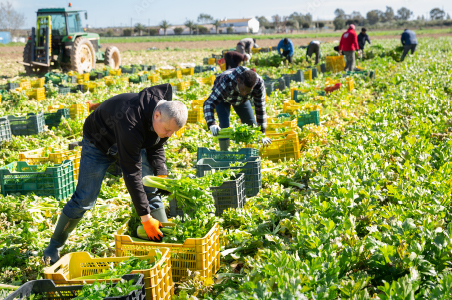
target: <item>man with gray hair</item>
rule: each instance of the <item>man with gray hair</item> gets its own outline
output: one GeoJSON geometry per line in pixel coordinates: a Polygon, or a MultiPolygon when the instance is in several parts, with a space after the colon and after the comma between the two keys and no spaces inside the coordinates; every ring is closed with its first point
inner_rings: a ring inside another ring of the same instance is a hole
{"type": "Polygon", "coordinates": [[[188,117],[187,107],[179,101],[172,101],[172,88],[170,84],[164,84],[144,89],[139,93],[120,94],[105,101],[89,115],[84,124],[81,158],[79,170],[79,178],[76,189],[70,200],[64,206],[49,244],[43,253],[45,262],[55,263],[59,258],[59,252],[67,240],[70,233],[74,230],[86,211],[94,207],[106,172],[109,166],[117,161],[122,170],[124,180],[135,208],[142,221],[145,230],[150,240],[160,241],[163,236],[161,222],[168,222],[160,195],[163,191],[143,186],[142,181],[143,176],[153,175],[167,177],[168,173],[165,160],[165,151],[163,147],[170,136],[184,126],[188,117]]]}

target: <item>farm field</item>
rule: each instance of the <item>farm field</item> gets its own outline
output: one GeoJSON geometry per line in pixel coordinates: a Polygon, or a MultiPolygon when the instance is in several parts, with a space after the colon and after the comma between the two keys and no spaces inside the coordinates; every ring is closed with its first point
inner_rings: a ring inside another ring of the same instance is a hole
{"type": "MultiPolygon", "coordinates": [[[[215,276],[204,277],[195,272],[184,278],[175,286],[173,299],[452,299],[452,195],[452,141],[451,137],[452,95],[452,36],[420,37],[417,51],[400,63],[399,39],[375,39],[365,53],[366,59],[358,64],[361,68],[376,75],[318,72],[318,77],[304,82],[291,81],[291,88],[304,92],[301,102],[283,118],[293,94],[290,88],[276,90],[267,97],[267,115],[277,121],[296,119],[317,110],[321,122],[293,128],[278,129],[273,138],[294,130],[297,134],[295,159],[269,160],[257,142],[251,145],[231,143],[233,152],[246,146],[260,149],[262,188],[257,196],[247,197],[243,208],[229,209],[220,216],[198,221],[199,226],[190,228],[198,235],[204,235],[212,221],[219,224],[220,264],[215,276]],[[325,94],[324,89],[341,82],[341,89],[325,94]]],[[[30,280],[42,279],[45,267],[41,259],[62,208],[67,200],[44,196],[11,194],[0,197],[0,283],[10,286],[0,291],[0,299],[8,294],[11,286],[18,286],[30,280]]],[[[120,93],[138,92],[151,85],[169,82],[176,86],[190,81],[190,88],[178,90],[173,96],[191,108],[194,100],[204,100],[213,86],[204,83],[216,72],[209,71],[179,78],[133,83],[128,73],[114,78],[114,84],[98,84],[93,92],[60,94],[55,86],[49,87],[44,100],[29,100],[24,91],[10,93],[8,100],[2,93],[0,116],[47,112],[49,106],[100,103],[120,93]]],[[[133,215],[127,190],[121,177],[107,174],[95,207],[87,212],[71,236],[61,254],[80,251],[87,251],[94,257],[116,256],[115,233],[133,215]]],[[[38,135],[14,136],[0,145],[0,168],[20,160],[19,153],[40,148],[67,149],[69,143],[81,140],[83,122],[87,112],[77,117],[64,119],[57,128],[48,128],[38,135]]],[[[203,121],[187,124],[180,136],[170,138],[166,146],[166,156],[170,177],[179,179],[196,174],[197,148],[220,149],[203,121]]],[[[228,41],[215,41],[204,49],[147,51],[130,45],[147,47],[156,43],[119,44],[123,65],[141,64],[159,67],[184,63],[202,64],[203,59],[232,46],[228,41]]],[[[250,65],[259,75],[274,79],[313,67],[304,60],[305,49],[296,49],[295,64],[290,66],[281,65],[272,52],[255,54],[250,65]]],[[[24,70],[16,62],[21,46],[0,47],[0,86],[30,78],[18,74],[24,70]]],[[[325,56],[335,55],[332,42],[321,45],[325,56]]],[[[233,113],[231,123],[239,123],[238,117],[233,113]]],[[[169,215],[169,202],[166,196],[164,201],[169,215]]],[[[268,39],[268,47],[277,43],[268,39]]],[[[293,40],[303,44],[309,40],[293,40]]]]}

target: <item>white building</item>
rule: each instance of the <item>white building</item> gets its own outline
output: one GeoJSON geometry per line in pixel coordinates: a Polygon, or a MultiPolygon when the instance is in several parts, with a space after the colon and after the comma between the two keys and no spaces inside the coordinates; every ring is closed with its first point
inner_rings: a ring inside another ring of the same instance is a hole
{"type": "Polygon", "coordinates": [[[258,20],[255,18],[244,18],[242,19],[226,19],[221,21],[221,24],[219,28],[219,33],[227,33],[227,29],[228,27],[232,28],[232,33],[258,33],[260,24],[258,20]]]}

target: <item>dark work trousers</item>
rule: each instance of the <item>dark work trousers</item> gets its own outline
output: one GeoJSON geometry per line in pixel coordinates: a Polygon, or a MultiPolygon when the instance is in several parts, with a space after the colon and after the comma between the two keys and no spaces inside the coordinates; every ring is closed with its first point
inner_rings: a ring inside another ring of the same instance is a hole
{"type": "Polygon", "coordinates": [[[319,44],[310,44],[308,47],[307,56],[311,58],[314,53],[315,55],[315,64],[317,64],[319,63],[320,49],[319,44]]]}
{"type": "Polygon", "coordinates": [[[401,57],[401,61],[404,61],[405,56],[407,55],[410,50],[411,50],[411,54],[415,54],[414,53],[416,49],[417,44],[414,44],[410,45],[404,45],[404,49],[403,53],[401,57]]]}
{"type": "Polygon", "coordinates": [[[282,56],[286,58],[287,60],[288,58],[289,63],[293,64],[292,63],[292,60],[293,56],[289,56],[290,51],[283,51],[282,56]]]}

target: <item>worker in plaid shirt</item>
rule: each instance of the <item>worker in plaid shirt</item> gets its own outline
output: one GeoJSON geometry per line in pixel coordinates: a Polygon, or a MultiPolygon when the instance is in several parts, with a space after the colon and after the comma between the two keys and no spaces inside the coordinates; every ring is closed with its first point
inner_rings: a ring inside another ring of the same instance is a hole
{"type": "MultiPolygon", "coordinates": [[[[266,96],[264,80],[253,71],[241,66],[236,68],[228,70],[219,75],[215,81],[209,98],[205,101],[203,106],[205,119],[213,135],[217,136],[222,128],[228,128],[230,125],[230,114],[231,104],[243,124],[252,125],[260,125],[262,133],[265,133],[266,127],[266,96]],[[219,119],[219,127],[215,120],[214,111],[216,111],[219,119]],[[255,107],[257,122],[253,112],[252,103],[255,107]]],[[[227,139],[219,139],[220,147],[221,151],[228,151],[230,141],[227,139]]],[[[270,138],[265,137],[261,140],[264,146],[268,146],[271,142],[270,138]]]]}

